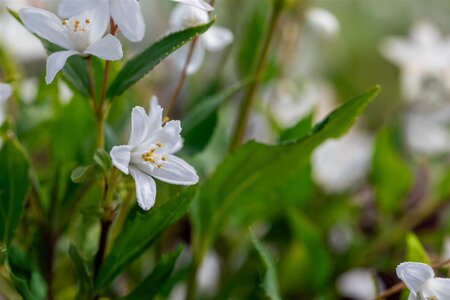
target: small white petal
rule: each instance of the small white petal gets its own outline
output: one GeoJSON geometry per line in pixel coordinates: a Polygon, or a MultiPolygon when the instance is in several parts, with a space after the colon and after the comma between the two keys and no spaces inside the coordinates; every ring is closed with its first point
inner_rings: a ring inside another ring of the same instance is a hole
{"type": "Polygon", "coordinates": [[[158,103],[158,98],[155,96],[153,96],[150,101],[150,109],[148,115],[149,120],[148,125],[148,130],[149,134],[151,134],[160,129],[161,129],[162,119],[163,109],[158,103]]]}
{"type": "Polygon", "coordinates": [[[450,299],[450,279],[438,278],[433,278],[427,283],[427,287],[433,292],[433,296],[437,297],[438,300],[450,299]]]}
{"type": "Polygon", "coordinates": [[[141,41],[143,39],[145,32],[145,24],[140,5],[138,1],[134,0],[123,0],[119,1],[110,1],[110,9],[111,15],[114,20],[117,24],[119,28],[128,40],[135,42],[141,41]]]}
{"type": "Polygon", "coordinates": [[[62,51],[56,52],[50,55],[47,60],[46,75],[45,79],[47,84],[50,84],[53,80],[58,72],[63,68],[68,58],[74,55],[76,55],[80,53],[78,52],[73,50],[70,50],[66,51],[62,51]]]}
{"type": "Polygon", "coordinates": [[[218,51],[222,50],[227,46],[232,43],[234,38],[233,33],[229,29],[219,26],[212,26],[208,31],[201,36],[202,41],[204,44],[207,50],[212,51],[218,51]]]}
{"type": "Polygon", "coordinates": [[[10,85],[9,84],[1,83],[0,84],[0,104],[5,101],[10,97],[12,93],[12,89],[10,85]]]}
{"type": "MultiPolygon", "coordinates": [[[[87,11],[94,9],[95,6],[99,4],[101,0],[62,0],[62,1],[58,8],[58,13],[61,17],[65,18],[69,18],[87,11]]],[[[105,2],[107,1],[103,1],[101,2],[105,2]]]]}
{"type": "Polygon", "coordinates": [[[148,127],[149,119],[144,109],[144,108],[138,106],[133,108],[132,113],[132,125],[130,138],[128,144],[129,145],[137,146],[145,142],[148,134],[148,127]]]}
{"type": "Polygon", "coordinates": [[[215,9],[211,6],[211,5],[206,2],[202,0],[172,0],[174,1],[194,6],[198,8],[202,9],[206,11],[211,11],[215,9]]]}
{"type": "Polygon", "coordinates": [[[199,179],[194,168],[183,160],[173,155],[167,155],[166,158],[167,160],[163,163],[161,168],[155,168],[151,173],[152,176],[162,181],[173,184],[182,185],[193,185],[197,183],[199,179]]]}
{"type": "Polygon", "coordinates": [[[174,149],[177,149],[181,139],[181,125],[180,121],[173,120],[166,123],[163,128],[155,132],[153,135],[144,146],[145,148],[141,150],[145,150],[152,145],[159,143],[163,144],[162,145],[161,149],[157,149],[155,153],[160,153],[169,154],[174,152],[174,149]]]}
{"type": "Polygon", "coordinates": [[[41,9],[33,8],[24,8],[19,11],[19,15],[26,28],[30,31],[38,35],[38,36],[66,49],[74,49],[74,46],[72,42],[68,37],[65,32],[64,26],[62,25],[62,21],[55,15],[47,11],[41,9]]]}
{"type": "Polygon", "coordinates": [[[123,56],[122,46],[119,40],[115,37],[110,34],[108,35],[90,45],[83,53],[91,54],[100,58],[111,61],[120,60],[123,56]]]}
{"type": "Polygon", "coordinates": [[[400,65],[406,64],[407,63],[415,58],[414,48],[411,43],[402,39],[396,38],[388,38],[380,45],[380,50],[383,56],[393,63],[400,65]]]}
{"type": "Polygon", "coordinates": [[[187,28],[194,27],[207,23],[209,20],[209,16],[207,12],[192,6],[184,5],[177,5],[170,15],[170,26],[172,31],[182,30],[187,28]]]}
{"type": "Polygon", "coordinates": [[[120,145],[122,146],[117,146],[113,147],[110,153],[112,160],[113,165],[117,168],[124,173],[128,175],[129,173],[129,166],[131,158],[131,151],[133,148],[133,146],[127,145],[120,145]]]}
{"type": "Polygon", "coordinates": [[[155,202],[156,194],[156,184],[154,180],[148,175],[134,168],[130,168],[130,173],[134,179],[136,188],[136,195],[139,206],[146,211],[153,207],[155,202]]]}
{"type": "MultiPolygon", "coordinates": [[[[109,6],[107,1],[100,1],[92,10],[88,11],[84,14],[85,18],[90,18],[89,34],[91,43],[100,39],[104,36],[105,32],[108,27],[110,20],[109,6]]],[[[78,17],[75,18],[82,19],[78,17]]]]}
{"type": "Polygon", "coordinates": [[[410,291],[414,293],[415,295],[422,290],[423,286],[427,283],[427,281],[434,277],[434,271],[429,265],[421,263],[413,262],[404,262],[397,266],[396,272],[398,277],[403,281],[410,291]]]}

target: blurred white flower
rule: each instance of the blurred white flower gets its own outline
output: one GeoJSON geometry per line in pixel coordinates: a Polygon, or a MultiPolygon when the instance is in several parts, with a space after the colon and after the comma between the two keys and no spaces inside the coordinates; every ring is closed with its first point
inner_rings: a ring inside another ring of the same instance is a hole
{"type": "Polygon", "coordinates": [[[334,38],[338,34],[340,29],[340,25],[338,20],[332,13],[327,10],[320,8],[315,7],[307,10],[306,15],[306,25],[310,27],[321,36],[325,38],[334,38]]]}
{"type": "Polygon", "coordinates": [[[64,66],[68,58],[74,55],[86,56],[93,55],[108,60],[119,60],[123,56],[121,44],[117,38],[109,34],[103,37],[106,29],[104,24],[108,22],[103,11],[96,9],[68,20],[62,20],[50,12],[41,9],[31,8],[24,8],[19,11],[20,17],[27,29],[41,37],[61,47],[65,50],[52,53],[47,60],[47,67],[46,80],[47,84],[51,83],[56,75],[64,66]]]}
{"type": "Polygon", "coordinates": [[[312,155],[312,167],[315,180],[326,192],[333,193],[341,193],[349,190],[364,180],[368,171],[372,154],[372,148],[373,138],[367,133],[354,127],[348,134],[341,138],[327,141],[317,148],[312,155]]]}
{"type": "Polygon", "coordinates": [[[197,277],[197,281],[199,288],[199,292],[205,295],[212,296],[217,290],[219,282],[220,276],[220,259],[218,255],[215,251],[209,251],[204,258],[199,268],[197,277]]]}
{"type": "Polygon", "coordinates": [[[328,233],[328,242],[332,250],[338,253],[341,253],[349,249],[354,239],[354,235],[352,227],[348,224],[344,222],[340,222],[333,225],[328,233]]]}
{"type": "Polygon", "coordinates": [[[162,127],[162,108],[158,104],[157,98],[153,97],[150,103],[150,113],[147,115],[143,107],[135,107],[132,112],[132,125],[131,134],[128,145],[114,146],[110,152],[114,166],[126,174],[130,174],[134,179],[136,187],[136,194],[139,206],[144,210],[148,210],[154,205],[156,194],[156,185],[152,177],[168,183],[180,185],[192,185],[198,183],[198,177],[194,168],[173,154],[182,148],[182,139],[180,135],[181,129],[180,121],[169,121],[162,127]]]}
{"type": "MultiPolygon", "coordinates": [[[[221,26],[211,26],[208,31],[198,37],[196,46],[194,50],[189,64],[187,68],[187,74],[193,74],[200,68],[203,62],[206,49],[207,50],[213,52],[220,51],[230,44],[231,44],[234,38],[231,31],[221,26]]],[[[206,11],[190,5],[178,4],[172,13],[170,19],[170,31],[177,31],[207,23],[209,19],[208,13],[206,11]]],[[[180,70],[184,67],[191,47],[191,42],[174,52],[171,57],[180,70]]]]}
{"type": "Polygon", "coordinates": [[[437,28],[433,24],[425,22],[421,22],[414,25],[411,31],[409,39],[395,38],[387,38],[381,45],[381,52],[387,59],[399,67],[401,71],[402,94],[408,101],[415,102],[426,101],[430,103],[443,101],[447,101],[450,96],[450,37],[444,38],[437,28]]]}
{"type": "Polygon", "coordinates": [[[207,11],[211,11],[215,9],[208,3],[202,0],[171,0],[177,2],[186,4],[191,5],[198,8],[207,11]]]}
{"type": "Polygon", "coordinates": [[[419,300],[426,299],[445,300],[450,299],[450,279],[436,278],[433,270],[429,265],[415,262],[404,262],[397,266],[396,272],[398,277],[402,280],[410,291],[409,300],[419,300]]]}
{"type": "Polygon", "coordinates": [[[357,300],[367,300],[372,299],[376,296],[377,286],[381,284],[374,278],[373,273],[370,269],[353,269],[344,273],[339,276],[336,283],[338,291],[341,296],[357,300]]]}
{"type": "Polygon", "coordinates": [[[12,89],[10,85],[9,84],[1,83],[0,81],[0,126],[2,125],[5,120],[5,108],[7,99],[11,96],[12,92],[12,89]]]}
{"type": "Polygon", "coordinates": [[[450,152],[450,106],[448,105],[437,111],[408,111],[405,115],[405,140],[410,150],[414,153],[420,155],[429,156],[445,154],[450,152]]]}

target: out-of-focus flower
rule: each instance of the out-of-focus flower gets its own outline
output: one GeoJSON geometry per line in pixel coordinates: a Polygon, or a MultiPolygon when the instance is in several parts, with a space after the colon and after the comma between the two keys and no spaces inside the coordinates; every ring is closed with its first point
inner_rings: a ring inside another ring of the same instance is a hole
{"type": "Polygon", "coordinates": [[[10,85],[9,84],[1,83],[0,84],[0,125],[2,125],[5,119],[5,108],[6,100],[10,97],[12,93],[12,89],[10,85]]]}
{"type": "Polygon", "coordinates": [[[370,163],[372,152],[372,147],[373,139],[369,134],[354,127],[348,134],[341,138],[327,141],[317,148],[312,155],[312,163],[313,175],[317,183],[326,191],[330,193],[339,193],[347,191],[354,187],[359,183],[363,181],[367,174],[370,163]]]}
{"type": "Polygon", "coordinates": [[[436,278],[433,270],[429,265],[415,262],[404,262],[397,266],[396,272],[398,277],[402,280],[410,291],[409,300],[416,300],[428,299],[445,300],[450,299],[450,279],[440,278],[436,278]]]}
{"type": "Polygon", "coordinates": [[[19,11],[20,17],[27,29],[41,37],[61,47],[65,50],[52,53],[47,60],[47,67],[46,80],[47,84],[51,83],[56,75],[64,66],[68,58],[74,55],[86,56],[93,55],[108,60],[118,60],[122,58],[123,54],[121,44],[117,38],[109,34],[103,37],[106,28],[103,24],[107,21],[104,12],[97,9],[67,20],[61,20],[53,14],[45,10],[32,8],[24,8],[19,11]]]}
{"type": "Polygon", "coordinates": [[[208,3],[202,0],[171,0],[177,2],[186,4],[191,5],[200,9],[202,9],[206,11],[211,11],[215,9],[208,3]]]}
{"type": "Polygon", "coordinates": [[[331,228],[328,233],[328,242],[332,250],[338,253],[341,253],[349,249],[354,239],[354,235],[352,227],[348,224],[343,222],[339,222],[341,223],[334,224],[331,228]]]}
{"type": "Polygon", "coordinates": [[[339,292],[341,296],[357,300],[367,300],[372,299],[376,296],[377,286],[379,284],[374,277],[372,271],[368,269],[353,269],[340,275],[336,283],[339,292]]]}
{"type": "Polygon", "coordinates": [[[114,166],[124,173],[129,174],[134,178],[136,189],[136,194],[139,206],[144,210],[148,210],[154,205],[156,194],[156,185],[152,177],[168,183],[180,185],[192,185],[198,183],[198,177],[194,168],[173,154],[182,148],[182,139],[180,135],[181,129],[180,121],[169,121],[162,127],[162,109],[158,104],[157,98],[153,97],[150,103],[150,113],[147,115],[143,107],[135,107],[132,112],[132,125],[131,134],[128,145],[115,146],[110,152],[114,166]]]}
{"type": "MultiPolygon", "coordinates": [[[[192,55],[190,62],[187,68],[187,74],[193,74],[200,68],[203,62],[206,49],[207,50],[213,52],[220,51],[230,44],[231,44],[234,38],[231,31],[221,26],[211,26],[207,32],[198,37],[197,43],[192,55]]],[[[209,19],[208,13],[206,11],[190,5],[181,4],[176,6],[171,15],[170,24],[171,31],[177,31],[207,23],[209,19]]],[[[173,60],[181,70],[184,66],[190,51],[191,43],[190,43],[175,51],[172,55],[173,60]]]]}
{"type": "Polygon", "coordinates": [[[449,38],[444,38],[437,28],[433,24],[425,22],[421,22],[414,25],[410,34],[410,39],[394,38],[389,38],[384,41],[381,46],[381,52],[387,59],[399,67],[401,71],[401,80],[403,96],[409,101],[416,102],[422,102],[426,101],[429,103],[445,101],[450,97],[450,45],[449,38]]]}
{"type": "Polygon", "coordinates": [[[315,7],[309,9],[306,13],[306,25],[309,26],[320,35],[325,38],[334,38],[338,34],[340,29],[340,25],[338,20],[332,13],[327,10],[320,8],[315,7]]]}
{"type": "Polygon", "coordinates": [[[405,140],[410,150],[415,154],[429,156],[446,154],[450,152],[450,132],[449,128],[450,122],[450,107],[448,105],[437,111],[408,111],[405,115],[405,140]]]}
{"type": "Polygon", "coordinates": [[[198,272],[197,279],[198,284],[200,293],[208,295],[213,295],[217,289],[220,277],[220,259],[217,253],[213,251],[209,251],[206,255],[203,260],[198,272]]]}

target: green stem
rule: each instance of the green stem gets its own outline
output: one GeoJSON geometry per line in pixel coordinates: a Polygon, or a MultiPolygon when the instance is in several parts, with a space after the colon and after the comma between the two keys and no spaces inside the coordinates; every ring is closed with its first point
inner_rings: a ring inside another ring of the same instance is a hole
{"type": "Polygon", "coordinates": [[[233,137],[230,146],[230,150],[235,150],[238,146],[242,144],[251,110],[254,104],[254,100],[260,83],[263,77],[270,46],[274,37],[277,25],[282,9],[280,5],[275,5],[273,9],[267,33],[263,44],[261,53],[255,65],[255,71],[253,72],[255,80],[250,84],[245,93],[240,107],[239,114],[233,137]]]}

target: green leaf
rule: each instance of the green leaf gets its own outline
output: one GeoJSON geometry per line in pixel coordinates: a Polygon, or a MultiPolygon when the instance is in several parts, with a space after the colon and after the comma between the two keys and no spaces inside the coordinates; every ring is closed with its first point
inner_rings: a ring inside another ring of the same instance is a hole
{"type": "Polygon", "coordinates": [[[47,288],[44,280],[29,257],[19,250],[15,248],[11,248],[9,252],[8,259],[8,263],[10,270],[11,278],[17,290],[20,294],[25,300],[42,300],[46,299],[47,288]]]}
{"type": "Polygon", "coordinates": [[[133,292],[125,297],[121,298],[123,300],[133,300],[148,299],[152,299],[162,290],[169,279],[173,271],[176,262],[178,257],[183,250],[183,246],[181,244],[175,251],[169,254],[162,257],[160,261],[154,269],[133,292]]]}
{"type": "Polygon", "coordinates": [[[89,273],[88,268],[85,261],[80,254],[75,246],[71,244],[69,248],[69,254],[77,275],[78,288],[77,299],[90,299],[92,294],[93,286],[92,278],[89,273]]]}
{"type": "MultiPolygon", "coordinates": [[[[84,96],[86,97],[90,95],[90,84],[85,59],[79,56],[71,56],[67,61],[63,69],[62,68],[62,73],[67,82],[77,90],[84,96]]],[[[43,45],[49,53],[53,53],[58,51],[65,50],[60,47],[45,40],[34,34],[38,38],[40,39],[43,45]]],[[[23,25],[18,13],[8,8],[9,13],[21,24],[23,25]]]]}
{"type": "Polygon", "coordinates": [[[97,149],[95,152],[94,156],[94,160],[97,164],[99,166],[106,172],[112,168],[112,162],[111,158],[109,154],[106,150],[102,149],[97,149]]]}
{"type": "Polygon", "coordinates": [[[376,194],[376,200],[382,211],[389,212],[395,212],[396,209],[400,208],[412,184],[412,176],[407,164],[403,161],[400,155],[397,151],[394,143],[392,134],[388,130],[384,130],[379,133],[376,142],[372,166],[372,175],[371,177],[376,194]]]}
{"type": "Polygon", "coordinates": [[[233,85],[225,90],[207,98],[193,108],[187,116],[182,120],[183,128],[182,134],[185,141],[185,146],[199,150],[205,147],[213,134],[217,120],[217,111],[220,106],[235,95],[245,87],[252,82],[252,79],[247,79],[233,85]]]}
{"type": "Polygon", "coordinates": [[[214,240],[216,235],[221,228],[231,217],[235,219],[242,215],[258,217],[258,211],[253,210],[256,204],[272,213],[281,208],[279,195],[279,191],[285,189],[290,177],[297,174],[297,170],[304,167],[313,149],[329,138],[337,138],[347,131],[368,104],[379,93],[379,86],[351,99],[333,112],[323,121],[314,127],[310,134],[301,140],[281,145],[270,146],[251,142],[243,146],[234,153],[230,154],[201,188],[199,196],[194,203],[192,212],[194,224],[196,247],[201,247],[196,251],[204,252],[214,240]],[[250,206],[252,210],[248,210],[250,206]]]}
{"type": "Polygon", "coordinates": [[[209,23],[186,29],[182,31],[172,33],[164,37],[136,56],[132,59],[128,61],[112,83],[108,90],[107,97],[112,98],[121,94],[137,82],[142,78],[164,59],[173,52],[200,34],[206,32],[215,21],[213,18],[209,23]]]}
{"type": "Polygon", "coordinates": [[[311,114],[302,119],[297,124],[290,128],[283,130],[280,135],[280,142],[285,142],[295,140],[297,140],[304,137],[310,132],[313,121],[313,115],[311,114]]]}
{"type": "Polygon", "coordinates": [[[106,258],[95,284],[96,289],[101,289],[106,287],[118,275],[135,259],[147,249],[163,231],[176,222],[188,211],[190,204],[195,194],[196,188],[191,186],[183,192],[176,195],[170,200],[159,207],[154,207],[148,212],[143,211],[139,208],[135,207],[130,213],[124,225],[123,229],[114,242],[114,246],[106,258]]]}
{"type": "Polygon", "coordinates": [[[406,238],[407,249],[406,260],[408,261],[415,262],[419,262],[429,264],[431,264],[430,258],[416,235],[413,233],[409,233],[406,238]]]}
{"type": "Polygon", "coordinates": [[[87,166],[82,166],[78,167],[72,171],[71,176],[71,180],[75,183],[81,183],[90,180],[97,174],[98,170],[97,166],[91,165],[87,166]]]}
{"type": "Polygon", "coordinates": [[[272,255],[265,245],[263,245],[252,232],[250,234],[252,242],[260,257],[265,267],[266,271],[264,279],[262,286],[265,292],[267,297],[272,300],[280,300],[282,299],[280,295],[278,283],[278,278],[276,270],[276,265],[272,256],[272,255]]]}
{"type": "Polygon", "coordinates": [[[14,139],[6,138],[0,152],[0,226],[0,245],[3,244],[8,248],[14,236],[14,233],[18,225],[24,210],[25,199],[29,186],[29,164],[25,152],[20,144],[14,139]]]}

